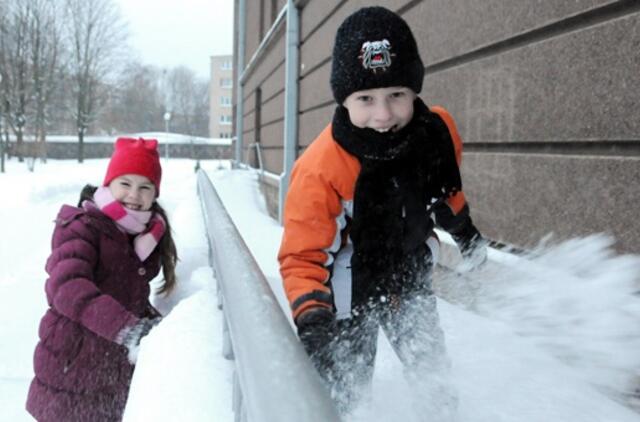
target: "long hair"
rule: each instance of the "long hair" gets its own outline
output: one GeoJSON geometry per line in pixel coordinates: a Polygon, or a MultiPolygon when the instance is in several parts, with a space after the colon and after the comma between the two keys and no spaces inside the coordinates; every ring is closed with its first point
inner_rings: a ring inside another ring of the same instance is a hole
{"type": "MultiPolygon", "coordinates": [[[[177,250],[173,239],[171,226],[166,212],[157,201],[154,201],[151,207],[151,211],[158,213],[163,218],[166,223],[166,228],[165,232],[157,246],[160,254],[162,270],[164,278],[163,283],[157,291],[157,293],[163,293],[167,295],[175,288],[176,280],[175,268],[178,260],[177,250]]],[[[98,187],[88,184],[81,190],[78,206],[81,207],[83,200],[88,200],[93,201],[93,196],[98,187]]]]}

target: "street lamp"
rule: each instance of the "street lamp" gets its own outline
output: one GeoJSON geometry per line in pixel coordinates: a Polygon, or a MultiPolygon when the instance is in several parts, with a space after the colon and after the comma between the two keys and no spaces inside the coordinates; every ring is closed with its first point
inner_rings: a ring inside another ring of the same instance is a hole
{"type": "Polygon", "coordinates": [[[171,114],[168,110],[167,112],[165,112],[163,117],[165,122],[166,141],[165,150],[165,157],[167,161],[169,158],[169,122],[171,118],[171,114]]]}

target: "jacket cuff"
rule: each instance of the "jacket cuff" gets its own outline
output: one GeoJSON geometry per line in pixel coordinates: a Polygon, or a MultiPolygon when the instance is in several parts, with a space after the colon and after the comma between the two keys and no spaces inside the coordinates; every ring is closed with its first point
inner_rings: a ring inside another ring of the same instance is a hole
{"type": "Polygon", "coordinates": [[[331,294],[323,291],[315,290],[311,292],[300,296],[291,304],[294,322],[304,311],[314,308],[324,308],[330,311],[333,311],[333,298],[331,294]]]}

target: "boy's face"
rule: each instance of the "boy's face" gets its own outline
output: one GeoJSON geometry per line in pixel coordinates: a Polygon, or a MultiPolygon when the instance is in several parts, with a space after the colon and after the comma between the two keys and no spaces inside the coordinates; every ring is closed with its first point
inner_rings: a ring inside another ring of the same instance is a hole
{"type": "Polygon", "coordinates": [[[351,122],[354,126],[361,128],[370,128],[379,132],[396,131],[402,128],[411,121],[414,112],[413,105],[416,95],[410,88],[402,87],[388,87],[357,91],[348,96],[342,105],[348,109],[351,122]]]}

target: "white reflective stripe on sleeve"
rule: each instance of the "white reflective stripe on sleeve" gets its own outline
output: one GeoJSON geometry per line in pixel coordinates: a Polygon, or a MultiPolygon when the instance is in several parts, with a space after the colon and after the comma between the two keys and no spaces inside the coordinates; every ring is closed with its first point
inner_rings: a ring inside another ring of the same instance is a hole
{"type": "Polygon", "coordinates": [[[353,214],[353,200],[342,200],[342,203],[343,209],[348,217],[351,218],[352,218],[353,214]]]}
{"type": "Polygon", "coordinates": [[[352,288],[351,267],[351,257],[353,250],[352,242],[348,242],[346,246],[337,254],[333,268],[331,283],[333,291],[334,302],[336,309],[336,319],[342,319],[349,318],[351,314],[352,288]]]}
{"type": "Polygon", "coordinates": [[[334,254],[338,252],[342,242],[342,231],[346,225],[345,210],[343,206],[342,212],[336,217],[336,230],[332,244],[328,248],[323,250],[327,256],[326,262],[324,263],[325,267],[332,265],[334,261],[334,254]]]}

